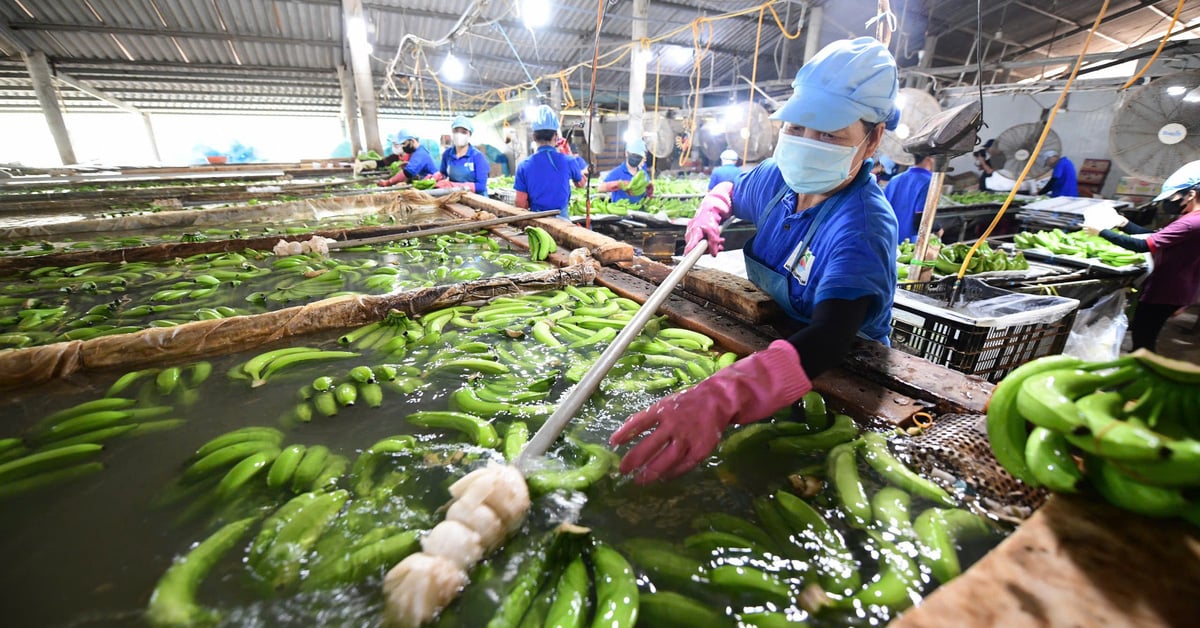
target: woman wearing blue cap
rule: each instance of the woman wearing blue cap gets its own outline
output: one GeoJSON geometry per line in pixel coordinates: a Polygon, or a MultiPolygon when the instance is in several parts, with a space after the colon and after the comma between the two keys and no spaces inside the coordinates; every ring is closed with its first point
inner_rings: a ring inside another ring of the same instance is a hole
{"type": "Polygon", "coordinates": [[[473,125],[469,119],[459,115],[452,123],[452,146],[446,149],[442,154],[440,170],[435,176],[438,181],[436,188],[460,188],[486,195],[489,164],[484,154],[469,143],[473,132],[473,125]]]}
{"type": "Polygon", "coordinates": [[[438,168],[428,150],[422,146],[416,134],[406,129],[402,129],[390,138],[394,154],[378,164],[384,166],[397,161],[401,163],[401,169],[392,177],[378,181],[377,185],[384,187],[424,178],[433,175],[438,172],[438,168]]]}
{"type": "Polygon", "coordinates": [[[597,187],[600,192],[610,192],[610,200],[614,202],[624,200],[634,204],[640,203],[644,198],[653,197],[653,183],[649,184],[644,194],[635,196],[627,193],[627,187],[639,168],[649,174],[648,168],[645,162],[645,156],[647,149],[644,141],[639,138],[626,142],[626,149],[625,162],[612,169],[605,177],[603,182],[597,187]]]}
{"type": "Polygon", "coordinates": [[[569,220],[568,206],[570,199],[572,182],[579,188],[587,184],[577,160],[573,156],[563,153],[556,145],[559,123],[552,109],[544,104],[537,108],[532,125],[534,140],[537,146],[535,153],[523,161],[517,168],[514,185],[516,193],[515,206],[535,211],[559,209],[561,218],[569,220]]]}
{"type": "Polygon", "coordinates": [[[617,446],[650,431],[622,460],[622,473],[637,472],[637,482],[648,482],[680,475],[707,458],[728,426],[761,420],[797,402],[812,388],[811,379],[839,363],[848,352],[856,335],[887,343],[896,282],[895,253],[897,225],[895,216],[871,174],[871,160],[887,125],[896,123],[897,68],[887,48],[872,38],[861,38],[830,43],[796,74],[793,96],[772,117],[783,122],[774,156],[732,182],[718,185],[705,198],[686,232],[688,250],[705,238],[713,255],[721,249],[720,223],[733,215],[756,224],[757,232],[743,250],[749,278],[772,296],[791,317],[808,326],[785,340],[779,340],[682,392],[669,397],[630,418],[610,439],[617,446]]]}
{"type": "Polygon", "coordinates": [[[711,190],[721,183],[735,181],[741,172],[736,163],[738,159],[738,153],[731,149],[726,149],[720,155],[721,165],[713,169],[707,190],[711,190]]]}
{"type": "Polygon", "coordinates": [[[1134,349],[1144,348],[1154,351],[1159,333],[1166,322],[1177,310],[1195,302],[1200,290],[1200,161],[1193,161],[1183,166],[1165,180],[1160,194],[1154,199],[1167,216],[1179,216],[1157,232],[1132,223],[1112,209],[1090,214],[1083,226],[1084,230],[1125,248],[1141,253],[1150,252],[1153,259],[1153,271],[1143,285],[1130,329],[1134,349]]]}

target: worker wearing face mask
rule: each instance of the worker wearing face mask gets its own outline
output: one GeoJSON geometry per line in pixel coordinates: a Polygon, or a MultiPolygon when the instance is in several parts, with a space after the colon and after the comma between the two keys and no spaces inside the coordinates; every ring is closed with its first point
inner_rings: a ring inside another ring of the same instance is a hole
{"type": "Polygon", "coordinates": [[[1130,329],[1134,349],[1145,348],[1154,352],[1158,335],[1168,319],[1179,309],[1195,302],[1200,288],[1200,161],[1193,161],[1183,166],[1165,180],[1161,192],[1155,199],[1165,214],[1178,217],[1157,232],[1132,223],[1111,209],[1090,214],[1083,225],[1084,230],[1129,250],[1141,253],[1149,252],[1153,259],[1153,271],[1143,285],[1130,329]]]}
{"type": "Polygon", "coordinates": [[[472,146],[470,142],[474,127],[470,120],[462,115],[452,121],[452,145],[443,152],[439,172],[433,176],[438,181],[436,188],[459,188],[486,195],[489,164],[483,152],[472,146]]]}
{"type": "Polygon", "coordinates": [[[870,173],[874,155],[886,126],[896,124],[897,67],[886,47],[872,37],[831,43],[798,71],[792,96],[772,117],[783,122],[774,156],[732,182],[719,184],[706,196],[686,232],[687,251],[705,239],[712,254],[721,250],[720,224],[732,216],[753,222],[758,230],[743,250],[749,279],[773,297],[789,316],[807,326],[789,338],[780,340],[631,417],[611,438],[612,445],[624,444],[650,431],[622,460],[622,473],[637,473],[637,482],[648,482],[680,475],[708,457],[727,427],[761,420],[797,402],[812,388],[811,379],[841,362],[857,335],[887,344],[896,279],[896,216],[870,173]]]}
{"type": "Polygon", "coordinates": [[[649,184],[644,194],[634,196],[627,193],[628,186],[639,168],[649,174],[648,168],[645,162],[646,145],[642,139],[636,139],[626,143],[626,157],[625,162],[612,169],[605,177],[603,182],[598,186],[600,192],[610,192],[610,200],[615,202],[625,200],[631,203],[640,203],[645,198],[653,197],[653,183],[649,184]]]}
{"type": "Polygon", "coordinates": [[[416,134],[406,129],[402,129],[390,138],[394,154],[380,162],[379,166],[386,166],[393,162],[399,162],[401,169],[392,177],[378,181],[377,185],[384,187],[424,178],[437,172],[438,168],[428,150],[422,146],[416,134]]]}
{"type": "Polygon", "coordinates": [[[558,120],[550,106],[540,105],[531,124],[536,145],[535,153],[521,162],[517,170],[514,185],[516,196],[514,203],[517,207],[539,211],[556,209],[560,211],[560,217],[569,221],[568,207],[572,184],[579,188],[587,184],[575,158],[562,152],[561,145],[556,145],[558,130],[558,120]]]}

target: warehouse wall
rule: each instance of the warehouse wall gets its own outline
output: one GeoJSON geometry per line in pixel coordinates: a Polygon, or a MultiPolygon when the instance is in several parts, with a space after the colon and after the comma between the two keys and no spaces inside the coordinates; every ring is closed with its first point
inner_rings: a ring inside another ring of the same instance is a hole
{"type": "MultiPolygon", "coordinates": [[[[1109,150],[1109,130],[1119,104],[1119,95],[1114,91],[1089,91],[1070,94],[1064,111],[1059,111],[1052,128],[1062,142],[1064,154],[1080,169],[1085,159],[1112,159],[1109,150]]],[[[1013,125],[1038,121],[1043,110],[1052,107],[1058,96],[1058,91],[1049,91],[1039,94],[1019,94],[984,96],[984,121],[988,126],[979,133],[982,141],[996,137],[1013,125]]],[[[1127,174],[1114,162],[1105,183],[1102,194],[1107,197],[1114,196],[1119,179],[1127,174]]],[[[952,160],[951,164],[956,173],[975,171],[973,157],[968,154],[952,160]]],[[[966,102],[965,97],[944,102],[944,107],[951,107],[966,102]]]]}

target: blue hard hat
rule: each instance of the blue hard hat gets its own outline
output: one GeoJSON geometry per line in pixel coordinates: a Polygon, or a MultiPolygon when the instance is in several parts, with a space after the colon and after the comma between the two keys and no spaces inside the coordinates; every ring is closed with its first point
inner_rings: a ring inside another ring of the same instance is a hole
{"type": "Polygon", "coordinates": [[[1200,160],[1187,163],[1173,173],[1164,181],[1160,194],[1154,198],[1155,202],[1160,201],[1178,193],[1200,185],[1200,160]]]}
{"type": "Polygon", "coordinates": [[[452,129],[457,128],[465,128],[469,133],[473,134],[474,130],[474,126],[470,119],[464,116],[458,116],[452,121],[451,126],[452,129]]]}
{"type": "Polygon", "coordinates": [[[884,45],[874,38],[862,37],[852,40],[839,40],[825,47],[799,70],[792,84],[795,93],[771,118],[824,132],[830,132],[845,128],[859,120],[875,123],[883,122],[893,126],[898,117],[895,102],[898,91],[898,73],[895,59],[884,45]]]}
{"type": "Polygon", "coordinates": [[[626,152],[630,154],[643,155],[646,153],[647,149],[645,142],[641,138],[627,141],[625,148],[626,152]]]}
{"type": "Polygon", "coordinates": [[[532,130],[536,131],[549,130],[557,131],[559,127],[558,119],[551,107],[547,105],[539,105],[533,115],[532,124],[532,130]]]}

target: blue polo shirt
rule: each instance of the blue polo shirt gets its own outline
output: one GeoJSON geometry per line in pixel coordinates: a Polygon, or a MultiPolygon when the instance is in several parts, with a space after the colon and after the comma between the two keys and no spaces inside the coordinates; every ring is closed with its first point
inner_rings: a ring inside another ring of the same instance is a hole
{"type": "Polygon", "coordinates": [[[892,178],[883,192],[895,213],[898,226],[898,244],[906,239],[915,242],[918,229],[914,226],[915,216],[922,213],[932,176],[929,170],[917,167],[911,167],[904,172],[892,178]]]}
{"type": "Polygon", "coordinates": [[[1052,197],[1067,196],[1073,197],[1078,196],[1077,183],[1077,177],[1073,163],[1065,156],[1061,156],[1054,167],[1049,187],[1048,195],[1052,197]]]}
{"type": "Polygon", "coordinates": [[[571,194],[571,183],[583,180],[577,160],[560,152],[553,146],[541,146],[535,153],[521,162],[517,169],[514,185],[515,191],[528,193],[531,211],[560,210],[560,217],[569,220],[568,205],[571,194]]]}
{"type": "Polygon", "coordinates": [[[419,179],[435,173],[439,170],[428,150],[423,146],[418,145],[417,149],[409,156],[408,162],[404,169],[406,175],[411,179],[419,179]]]}
{"type": "Polygon", "coordinates": [[[849,186],[818,205],[799,213],[793,212],[796,196],[789,188],[773,211],[769,203],[786,185],[773,159],[767,159],[734,182],[732,211],[737,217],[753,222],[757,229],[752,249],[767,268],[787,276],[792,308],[810,319],[817,304],[827,299],[853,300],[869,296],[871,301],[860,335],[885,343],[890,333],[891,309],[897,284],[896,263],[896,216],[870,173],[871,162],[865,163],[849,186]],[[825,203],[835,203],[832,212],[814,235],[808,249],[813,255],[806,284],[802,285],[786,266],[819,210],[825,203]]]}
{"type": "MultiPolygon", "coordinates": [[[[609,182],[622,180],[629,181],[633,179],[633,174],[629,170],[627,163],[623,163],[615,167],[605,176],[604,181],[609,182]]],[[[632,203],[640,203],[643,199],[645,195],[637,196],[632,196],[622,190],[613,190],[610,194],[610,200],[614,202],[622,200],[626,200],[632,203]]],[[[643,162],[640,168],[649,174],[647,165],[643,162]]]]}
{"type": "Polygon", "coordinates": [[[457,156],[455,147],[449,147],[443,152],[441,161],[440,172],[452,182],[475,182],[475,193],[486,195],[489,170],[489,163],[484,154],[473,146],[469,145],[465,154],[461,158],[457,156]]]}
{"type": "Polygon", "coordinates": [[[733,164],[719,166],[714,169],[711,174],[708,189],[711,190],[717,185],[724,182],[734,182],[742,172],[740,168],[733,164]]]}

